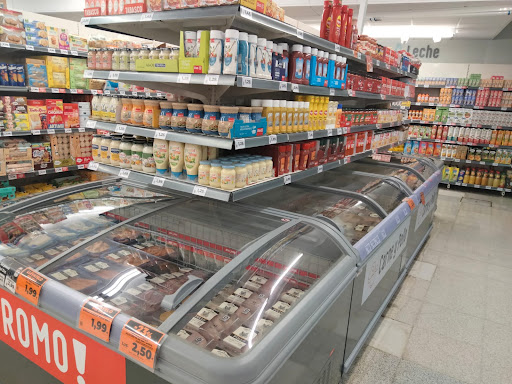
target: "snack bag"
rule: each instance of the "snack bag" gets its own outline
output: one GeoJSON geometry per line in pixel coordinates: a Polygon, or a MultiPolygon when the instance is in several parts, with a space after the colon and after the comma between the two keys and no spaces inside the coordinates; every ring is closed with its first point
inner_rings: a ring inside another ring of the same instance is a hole
{"type": "Polygon", "coordinates": [[[442,181],[449,181],[449,180],[451,173],[451,167],[445,166],[444,165],[442,172],[442,181]]]}

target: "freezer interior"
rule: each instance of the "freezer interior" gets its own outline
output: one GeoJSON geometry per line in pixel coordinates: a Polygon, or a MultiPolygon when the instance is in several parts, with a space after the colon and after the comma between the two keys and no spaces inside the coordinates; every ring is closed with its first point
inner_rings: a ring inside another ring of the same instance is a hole
{"type": "Polygon", "coordinates": [[[262,193],[243,200],[243,203],[265,207],[269,207],[302,215],[319,217],[333,224],[335,228],[341,231],[345,238],[353,245],[361,239],[383,220],[383,218],[374,207],[356,197],[346,195],[339,191],[329,191],[295,185],[287,185],[275,190],[262,193]],[[276,196],[283,196],[277,200],[276,196]]]}
{"type": "Polygon", "coordinates": [[[362,175],[353,173],[353,171],[347,170],[342,167],[321,173],[306,179],[301,184],[319,187],[326,187],[354,192],[361,194],[370,199],[385,210],[388,214],[398,207],[404,198],[407,197],[406,193],[400,189],[397,185],[384,176],[362,175]]]}

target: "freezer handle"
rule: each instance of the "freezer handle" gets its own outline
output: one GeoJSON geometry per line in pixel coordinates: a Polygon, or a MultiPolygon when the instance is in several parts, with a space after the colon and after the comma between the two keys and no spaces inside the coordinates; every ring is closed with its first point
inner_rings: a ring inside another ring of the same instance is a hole
{"type": "Polygon", "coordinates": [[[174,294],[165,296],[161,304],[162,307],[167,310],[173,310],[189,295],[200,285],[205,281],[198,277],[189,275],[188,278],[189,280],[178,289],[174,294]]]}

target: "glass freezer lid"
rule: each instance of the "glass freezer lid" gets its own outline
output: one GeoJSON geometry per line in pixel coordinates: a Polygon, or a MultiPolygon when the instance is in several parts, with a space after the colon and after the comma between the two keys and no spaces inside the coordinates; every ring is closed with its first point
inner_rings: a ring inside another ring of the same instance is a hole
{"type": "Polygon", "coordinates": [[[385,165],[388,163],[383,163],[375,162],[369,163],[365,162],[357,162],[349,164],[346,168],[351,171],[357,171],[376,174],[385,176],[389,177],[393,177],[397,178],[401,180],[412,190],[416,190],[423,182],[412,170],[408,170],[406,167],[400,168],[393,166],[385,165]]]}
{"type": "Polygon", "coordinates": [[[118,307],[125,313],[157,327],[185,300],[203,283],[240,253],[245,246],[261,236],[285,223],[277,217],[247,210],[242,211],[234,205],[203,199],[192,199],[180,201],[132,221],[128,221],[55,261],[43,269],[42,273],[78,291],[118,307]]]}
{"type": "Polygon", "coordinates": [[[344,196],[339,193],[334,193],[292,185],[288,185],[279,188],[279,189],[266,192],[244,199],[243,203],[251,204],[278,209],[308,216],[321,216],[327,218],[334,223],[352,245],[356,243],[383,220],[378,213],[374,211],[372,207],[368,205],[364,202],[352,197],[344,196]],[[283,197],[276,200],[276,196],[283,197]]]}
{"type": "Polygon", "coordinates": [[[271,332],[274,325],[286,316],[292,316],[294,307],[322,277],[328,273],[336,263],[347,257],[327,233],[313,225],[305,223],[298,223],[286,230],[264,251],[250,256],[211,291],[211,295],[204,297],[171,329],[171,333],[218,356],[225,357],[234,357],[247,352],[271,332]]]}
{"type": "Polygon", "coordinates": [[[365,162],[363,163],[385,166],[390,163],[396,165],[400,165],[404,167],[408,167],[413,169],[417,172],[426,180],[437,170],[434,164],[430,164],[428,159],[421,159],[402,157],[396,157],[392,156],[389,163],[376,160],[369,158],[364,159],[358,163],[365,162]]]}
{"type": "Polygon", "coordinates": [[[388,214],[398,207],[406,196],[405,192],[402,191],[393,185],[386,182],[385,177],[381,178],[377,176],[358,175],[344,169],[345,167],[330,170],[305,179],[302,182],[303,184],[321,187],[327,187],[355,192],[362,194],[372,199],[385,210],[388,214]]]}

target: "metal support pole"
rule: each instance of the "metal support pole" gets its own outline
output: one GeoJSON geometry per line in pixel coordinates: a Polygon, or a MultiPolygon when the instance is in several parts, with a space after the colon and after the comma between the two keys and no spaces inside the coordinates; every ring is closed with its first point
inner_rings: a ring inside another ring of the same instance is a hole
{"type": "Polygon", "coordinates": [[[359,6],[358,19],[357,26],[358,30],[358,34],[361,35],[363,34],[364,21],[366,16],[367,6],[368,0],[360,0],[359,6]]]}

